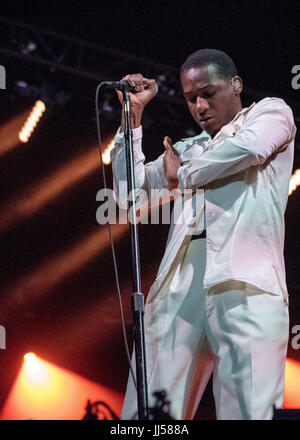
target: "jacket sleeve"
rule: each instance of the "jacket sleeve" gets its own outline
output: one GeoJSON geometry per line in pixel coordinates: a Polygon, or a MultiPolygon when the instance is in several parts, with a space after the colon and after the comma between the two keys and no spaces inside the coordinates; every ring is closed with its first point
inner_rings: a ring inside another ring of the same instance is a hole
{"type": "Polygon", "coordinates": [[[218,179],[226,177],[242,171],[251,166],[261,165],[277,150],[292,141],[296,135],[296,130],[291,109],[282,99],[276,98],[266,98],[255,105],[248,113],[243,124],[234,137],[225,139],[216,144],[212,150],[208,150],[202,154],[200,158],[190,160],[188,164],[180,167],[177,174],[179,183],[178,187],[182,190],[186,188],[200,188],[209,183],[218,179]]]}
{"type": "MultiPolygon", "coordinates": [[[[153,161],[144,164],[145,157],[142,151],[142,128],[141,126],[132,130],[133,134],[133,150],[135,169],[135,185],[137,192],[144,190],[150,199],[151,189],[161,190],[164,189],[168,189],[168,183],[164,173],[163,162],[163,154],[153,161]]],[[[114,146],[110,153],[112,162],[113,177],[114,193],[116,200],[120,207],[126,208],[127,204],[127,184],[126,161],[125,143],[124,134],[117,131],[114,142],[114,146]]]]}

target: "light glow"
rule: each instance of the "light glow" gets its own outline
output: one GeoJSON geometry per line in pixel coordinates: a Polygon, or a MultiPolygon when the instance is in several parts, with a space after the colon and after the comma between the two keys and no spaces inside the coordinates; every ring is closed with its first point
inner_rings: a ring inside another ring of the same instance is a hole
{"type": "MultiPolygon", "coordinates": [[[[99,227],[85,237],[81,239],[70,248],[56,254],[52,257],[46,259],[44,263],[37,267],[31,272],[18,279],[16,283],[8,288],[3,294],[0,301],[0,321],[11,314],[15,313],[16,307],[43,296],[50,292],[58,284],[87,264],[96,256],[107,249],[110,244],[109,235],[106,227],[99,227]]],[[[111,226],[112,233],[115,240],[120,240],[128,230],[128,224],[117,224],[111,226]]]]}
{"type": "Polygon", "coordinates": [[[297,169],[293,174],[290,179],[289,190],[289,195],[291,195],[294,190],[300,185],[300,169],[297,169]]]}
{"type": "Polygon", "coordinates": [[[35,383],[41,383],[47,380],[47,370],[40,360],[38,358],[34,353],[27,353],[24,357],[25,362],[24,367],[24,376],[27,380],[32,382],[35,383]]]}
{"type": "Polygon", "coordinates": [[[26,362],[30,362],[36,360],[36,355],[34,353],[30,352],[24,355],[24,359],[26,362]]]}
{"type": "Polygon", "coordinates": [[[300,409],[300,363],[292,359],[288,358],[286,361],[285,374],[285,386],[284,397],[283,408],[288,409],[300,409]]]}
{"type": "Polygon", "coordinates": [[[19,140],[24,143],[28,142],[29,139],[36,126],[46,109],[46,107],[43,101],[39,100],[37,100],[32,110],[19,133],[19,140]]]}
{"type": "MultiPolygon", "coordinates": [[[[81,154],[62,165],[37,183],[30,185],[17,197],[0,207],[0,234],[17,222],[31,216],[53,199],[87,176],[99,167],[99,153],[96,146],[88,149],[85,153],[81,154]]],[[[105,151],[110,147],[108,146],[105,151]]]]}
{"type": "Polygon", "coordinates": [[[88,380],[72,372],[54,365],[44,360],[32,353],[27,353],[24,357],[24,362],[1,411],[0,419],[5,420],[26,420],[30,419],[37,420],[79,420],[84,416],[87,399],[89,399],[93,402],[99,400],[105,401],[113,410],[116,414],[120,414],[123,396],[120,394],[96,383],[88,380]]]}
{"type": "Polygon", "coordinates": [[[111,163],[111,160],[110,153],[114,145],[114,139],[113,139],[106,148],[102,154],[102,159],[104,164],[107,165],[111,163]]]}

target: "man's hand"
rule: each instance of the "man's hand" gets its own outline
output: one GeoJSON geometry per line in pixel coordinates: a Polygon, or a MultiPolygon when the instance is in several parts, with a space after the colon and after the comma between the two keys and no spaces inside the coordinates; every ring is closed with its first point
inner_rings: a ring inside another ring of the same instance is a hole
{"type": "Polygon", "coordinates": [[[178,157],[178,153],[174,148],[171,140],[167,135],[164,139],[163,143],[165,147],[166,152],[165,153],[163,162],[165,175],[168,181],[170,191],[178,186],[177,172],[179,168],[181,165],[178,157]]]}
{"type": "MultiPolygon", "coordinates": [[[[143,78],[142,74],[130,74],[122,78],[121,81],[127,81],[134,89],[134,93],[130,93],[130,102],[131,106],[136,107],[134,106],[139,106],[144,108],[151,99],[156,96],[157,92],[157,87],[154,79],[143,78]]],[[[122,91],[117,91],[120,102],[123,104],[122,91]]]]}
{"type": "MultiPolygon", "coordinates": [[[[158,90],[154,79],[145,78],[140,74],[130,74],[122,78],[121,81],[127,81],[134,89],[134,93],[130,93],[131,124],[131,128],[136,128],[141,124],[141,120],[143,111],[148,102],[156,96],[158,90]]],[[[118,97],[120,102],[123,107],[123,96],[121,91],[117,91],[118,97]]],[[[124,131],[124,116],[122,111],[121,131],[124,131]]]]}

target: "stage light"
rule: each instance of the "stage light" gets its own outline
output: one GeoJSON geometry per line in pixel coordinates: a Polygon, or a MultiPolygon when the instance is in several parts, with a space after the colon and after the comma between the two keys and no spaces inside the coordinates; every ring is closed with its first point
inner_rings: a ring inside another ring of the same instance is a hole
{"type": "Polygon", "coordinates": [[[25,368],[24,372],[26,380],[29,380],[35,382],[42,382],[46,380],[47,376],[47,372],[44,365],[43,365],[35,354],[30,352],[24,355],[25,367],[25,368]]]}
{"type": "MultiPolygon", "coordinates": [[[[89,150],[84,153],[77,156],[53,171],[52,173],[45,177],[37,183],[27,187],[18,197],[10,201],[6,204],[0,207],[0,233],[2,233],[8,228],[17,222],[22,220],[32,215],[53,199],[58,196],[64,191],[100,167],[99,153],[97,147],[87,149],[89,150]]],[[[105,150],[111,149],[112,141],[105,150]]]]}
{"type": "Polygon", "coordinates": [[[30,352],[24,355],[24,360],[28,362],[32,361],[36,359],[36,355],[34,353],[30,352]]]}
{"type": "Polygon", "coordinates": [[[300,363],[293,359],[287,358],[286,362],[285,375],[285,386],[284,397],[283,408],[288,409],[300,409],[300,363]]]}
{"type": "Polygon", "coordinates": [[[25,42],[20,45],[20,50],[22,54],[27,55],[31,54],[32,52],[36,51],[37,47],[37,45],[34,41],[30,40],[26,42],[25,42]]]}
{"type": "MultiPolygon", "coordinates": [[[[69,249],[55,255],[51,258],[47,258],[42,264],[29,273],[20,278],[16,283],[8,288],[3,294],[0,300],[0,321],[5,318],[8,319],[9,314],[15,312],[17,306],[21,306],[29,301],[45,296],[49,292],[58,284],[87,264],[94,258],[109,247],[110,243],[109,236],[107,228],[97,228],[87,236],[77,242],[69,249]]],[[[128,224],[111,225],[113,236],[115,240],[120,240],[128,230],[128,224]]]]}
{"type": "Polygon", "coordinates": [[[114,138],[109,144],[104,151],[102,155],[103,162],[106,166],[107,165],[111,163],[110,153],[114,145],[114,138]]]}
{"type": "Polygon", "coordinates": [[[37,100],[29,116],[28,117],[19,133],[19,140],[24,143],[28,142],[29,139],[36,126],[46,109],[46,107],[43,101],[39,100],[37,100]]]}
{"type": "Polygon", "coordinates": [[[290,179],[289,190],[289,195],[291,195],[294,190],[300,185],[300,169],[297,169],[293,174],[290,179]]]}
{"type": "Polygon", "coordinates": [[[26,420],[30,419],[37,420],[80,420],[84,416],[87,399],[94,401],[99,400],[106,401],[116,414],[120,414],[123,397],[121,394],[99,384],[86,379],[72,372],[57,366],[44,360],[32,353],[27,353],[24,357],[24,362],[4,404],[1,409],[0,420],[26,420]]]}
{"type": "Polygon", "coordinates": [[[2,216],[0,220],[0,230],[1,232],[14,223],[32,215],[53,199],[61,194],[65,190],[96,169],[99,164],[99,156],[96,149],[90,149],[85,153],[69,161],[38,182],[26,188],[24,192],[15,199],[10,201],[5,205],[1,207],[2,216]]]}

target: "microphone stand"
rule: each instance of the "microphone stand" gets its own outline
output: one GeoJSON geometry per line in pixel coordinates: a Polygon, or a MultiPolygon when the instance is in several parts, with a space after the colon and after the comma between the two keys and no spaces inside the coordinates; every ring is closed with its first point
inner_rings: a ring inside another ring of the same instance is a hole
{"type": "Polygon", "coordinates": [[[139,420],[149,420],[148,396],[146,366],[145,344],[144,321],[144,296],[141,290],[141,279],[140,260],[138,234],[138,230],[136,220],[136,195],[133,152],[132,137],[132,132],[130,124],[130,98],[129,87],[122,85],[121,89],[123,96],[125,119],[125,127],[124,131],[126,154],[127,180],[128,208],[131,209],[133,219],[130,223],[131,249],[132,277],[133,290],[131,303],[134,326],[134,341],[135,347],[136,369],[137,398],[138,414],[139,420]]]}

